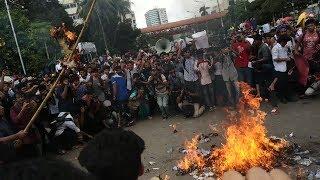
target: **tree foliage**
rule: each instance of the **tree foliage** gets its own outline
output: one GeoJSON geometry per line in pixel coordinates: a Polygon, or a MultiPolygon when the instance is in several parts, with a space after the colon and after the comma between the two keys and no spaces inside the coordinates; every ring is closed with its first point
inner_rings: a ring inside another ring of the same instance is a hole
{"type": "MultiPolygon", "coordinates": [[[[47,1],[37,0],[32,0],[40,4],[35,4],[30,0],[19,0],[9,4],[11,12],[12,19],[23,59],[28,74],[33,73],[39,73],[47,63],[62,56],[59,44],[49,36],[49,31],[52,25],[59,24],[63,22],[72,22],[62,7],[58,4],[56,0],[52,0],[48,4],[47,1]],[[47,59],[47,50],[51,59],[47,59]]],[[[4,46],[0,47],[0,52],[1,66],[7,66],[12,70],[19,72],[22,72],[21,65],[9,20],[3,1],[1,2],[0,9],[0,38],[5,42],[4,46]]]]}
{"type": "MultiPolygon", "coordinates": [[[[140,34],[140,30],[133,30],[130,23],[125,20],[125,15],[130,12],[130,2],[123,0],[97,0],[85,37],[82,41],[94,41],[98,49],[98,53],[103,53],[106,47],[110,52],[115,53],[124,53],[128,50],[135,50],[139,47],[137,47],[136,39],[140,34]]],[[[88,12],[89,8],[92,1],[87,1],[83,8],[83,12],[81,13],[84,18],[88,12]]]]}
{"type": "Polygon", "coordinates": [[[235,5],[230,9],[229,10],[229,16],[231,16],[231,13],[234,13],[234,20],[235,18],[237,24],[251,17],[255,17],[259,24],[270,22],[275,18],[281,18],[279,17],[290,15],[290,14],[293,10],[294,9],[299,11],[303,9],[307,6],[310,1],[292,0],[256,0],[250,3],[248,0],[237,0],[236,2],[235,0],[235,5]],[[292,7],[292,3],[294,3],[294,7],[292,7]]]}

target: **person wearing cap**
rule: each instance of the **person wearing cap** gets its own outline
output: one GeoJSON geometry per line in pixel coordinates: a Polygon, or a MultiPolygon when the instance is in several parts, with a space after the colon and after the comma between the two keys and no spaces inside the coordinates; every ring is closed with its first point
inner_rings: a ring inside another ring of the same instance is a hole
{"type": "Polygon", "coordinates": [[[315,58],[314,56],[320,49],[320,34],[317,32],[316,27],[317,23],[316,19],[312,18],[309,18],[305,23],[306,29],[304,33],[298,39],[295,50],[296,60],[296,66],[299,72],[299,83],[304,86],[306,86],[307,85],[308,77],[310,71],[310,67],[312,70],[312,66],[310,66],[311,61],[315,58]]]}

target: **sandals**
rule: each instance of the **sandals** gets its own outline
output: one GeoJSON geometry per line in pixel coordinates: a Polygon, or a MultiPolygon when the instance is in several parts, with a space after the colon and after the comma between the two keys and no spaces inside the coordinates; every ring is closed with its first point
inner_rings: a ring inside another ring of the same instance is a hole
{"type": "Polygon", "coordinates": [[[279,111],[278,108],[273,108],[271,111],[271,113],[275,115],[278,114],[279,111]]]}

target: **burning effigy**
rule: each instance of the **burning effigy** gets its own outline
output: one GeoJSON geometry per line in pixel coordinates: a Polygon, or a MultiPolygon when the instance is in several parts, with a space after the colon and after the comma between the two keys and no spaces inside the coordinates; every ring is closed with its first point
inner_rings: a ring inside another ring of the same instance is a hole
{"type": "Polygon", "coordinates": [[[70,68],[75,67],[80,58],[79,56],[80,56],[78,52],[74,52],[76,53],[72,54],[72,48],[75,44],[77,40],[77,36],[75,32],[70,31],[67,26],[63,23],[62,23],[60,27],[52,27],[50,31],[50,33],[51,37],[58,41],[59,44],[62,49],[63,54],[65,55],[65,59],[63,60],[63,64],[70,68]],[[72,56],[69,61],[67,58],[68,58],[71,53],[72,55],[72,56]]]}
{"type": "Polygon", "coordinates": [[[208,169],[215,174],[215,176],[220,177],[225,172],[229,170],[235,170],[244,174],[252,167],[261,167],[267,170],[274,168],[278,158],[283,150],[288,147],[288,143],[283,139],[279,139],[275,140],[268,137],[267,134],[267,128],[263,125],[267,114],[260,109],[260,105],[261,99],[254,96],[251,92],[250,86],[244,83],[240,83],[242,94],[237,107],[237,113],[230,113],[227,117],[231,123],[227,126],[225,134],[225,143],[219,148],[212,149],[209,154],[202,154],[198,147],[199,143],[199,136],[194,137],[192,140],[185,143],[186,155],[179,161],[177,166],[180,172],[187,173],[195,171],[199,172],[204,171],[208,171],[208,169]]]}

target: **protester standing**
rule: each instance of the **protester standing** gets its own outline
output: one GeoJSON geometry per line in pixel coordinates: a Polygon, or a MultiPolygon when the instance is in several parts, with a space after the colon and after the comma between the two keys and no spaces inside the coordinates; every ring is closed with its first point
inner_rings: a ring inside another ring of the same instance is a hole
{"type": "Polygon", "coordinates": [[[211,63],[207,60],[204,57],[202,49],[197,52],[197,59],[194,66],[194,69],[200,73],[200,81],[202,93],[203,97],[202,98],[206,104],[207,108],[209,108],[210,111],[213,111],[215,107],[214,106],[215,102],[214,101],[214,95],[213,82],[211,78],[210,71],[210,70],[212,67],[211,63]]]}
{"type": "Polygon", "coordinates": [[[283,35],[283,36],[278,37],[278,43],[273,47],[272,52],[273,61],[274,69],[274,77],[269,89],[271,93],[271,98],[270,98],[272,106],[273,106],[272,113],[276,113],[278,108],[277,99],[277,94],[274,92],[277,92],[281,102],[286,103],[288,98],[289,91],[288,86],[287,62],[291,60],[288,55],[289,53],[288,47],[286,46],[288,41],[290,40],[288,37],[283,35]]]}
{"type": "Polygon", "coordinates": [[[245,41],[243,35],[239,35],[236,37],[236,41],[232,44],[232,49],[235,54],[236,54],[235,63],[234,63],[238,73],[238,79],[239,81],[249,83],[247,84],[252,85],[253,78],[252,75],[252,69],[248,67],[249,63],[250,53],[250,46],[251,46],[249,42],[245,41]]]}
{"type": "Polygon", "coordinates": [[[191,57],[190,51],[191,50],[187,49],[184,51],[183,58],[184,58],[183,62],[184,74],[185,86],[189,88],[195,90],[193,91],[197,91],[198,81],[198,76],[194,68],[195,63],[195,59],[192,55],[191,57]]]}
{"type": "Polygon", "coordinates": [[[228,94],[228,103],[233,106],[236,106],[239,96],[239,87],[237,83],[238,81],[238,76],[237,71],[231,58],[231,52],[229,48],[228,47],[224,47],[222,50],[222,59],[223,57],[222,66],[222,75],[223,79],[225,82],[228,94]]]}
{"type": "Polygon", "coordinates": [[[152,69],[151,74],[151,75],[148,80],[148,83],[152,84],[152,85],[154,88],[156,93],[157,103],[161,111],[162,117],[165,120],[167,120],[169,116],[169,99],[168,82],[165,76],[156,69],[152,69]]]}

